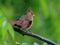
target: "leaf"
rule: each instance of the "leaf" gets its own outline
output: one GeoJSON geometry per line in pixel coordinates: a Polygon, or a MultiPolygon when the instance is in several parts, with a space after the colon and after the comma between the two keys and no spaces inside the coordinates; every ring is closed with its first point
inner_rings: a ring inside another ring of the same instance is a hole
{"type": "Polygon", "coordinates": [[[7,23],[6,18],[2,15],[4,14],[0,13],[0,26],[1,30],[0,30],[2,35],[2,39],[4,39],[6,35],[7,31],[6,28],[7,30],[7,23]]]}
{"type": "Polygon", "coordinates": [[[8,23],[8,30],[13,39],[14,39],[14,31],[11,25],[8,23]]]}
{"type": "Polygon", "coordinates": [[[0,40],[0,45],[12,44],[13,40],[12,40],[12,42],[7,43],[8,41],[11,41],[9,40],[12,37],[12,39],[14,39],[14,31],[11,25],[8,23],[7,19],[3,13],[0,13],[0,38],[1,40],[0,40]],[[9,34],[11,34],[9,35],[9,34]],[[10,37],[8,38],[8,37],[10,37]],[[10,36],[11,35],[11,36],[10,36]],[[5,42],[6,42],[6,43],[5,42]]]}
{"type": "Polygon", "coordinates": [[[7,23],[8,25],[7,21],[3,21],[2,24],[2,35],[4,40],[5,38],[5,37],[7,34],[7,23]]]}

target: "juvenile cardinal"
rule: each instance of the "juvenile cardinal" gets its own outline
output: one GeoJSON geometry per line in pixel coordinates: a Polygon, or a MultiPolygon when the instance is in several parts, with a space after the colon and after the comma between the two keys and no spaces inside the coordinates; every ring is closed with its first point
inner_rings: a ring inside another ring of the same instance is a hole
{"type": "Polygon", "coordinates": [[[34,13],[33,13],[31,8],[28,9],[26,14],[21,16],[17,21],[11,22],[9,22],[13,25],[17,26],[22,30],[28,30],[32,25],[33,21],[34,13]]]}

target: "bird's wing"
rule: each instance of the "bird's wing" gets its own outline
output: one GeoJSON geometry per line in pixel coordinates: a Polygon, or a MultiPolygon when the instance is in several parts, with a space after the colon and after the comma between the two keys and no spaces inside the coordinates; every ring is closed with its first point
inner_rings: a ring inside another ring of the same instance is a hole
{"type": "Polygon", "coordinates": [[[22,29],[26,29],[28,27],[29,23],[28,19],[27,21],[26,19],[24,22],[23,20],[21,27],[22,25],[22,29]]]}
{"type": "Polygon", "coordinates": [[[29,29],[27,28],[31,27],[32,23],[32,21],[26,20],[22,23],[22,29],[29,29]]]}

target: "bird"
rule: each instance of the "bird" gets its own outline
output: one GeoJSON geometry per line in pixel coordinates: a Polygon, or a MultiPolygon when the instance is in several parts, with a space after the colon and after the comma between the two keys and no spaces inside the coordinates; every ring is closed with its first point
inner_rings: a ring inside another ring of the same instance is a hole
{"type": "Polygon", "coordinates": [[[28,8],[26,14],[23,15],[19,17],[17,21],[13,21],[9,23],[11,24],[18,27],[22,30],[29,30],[31,27],[33,23],[34,16],[35,16],[32,10],[32,8],[28,8]]]}

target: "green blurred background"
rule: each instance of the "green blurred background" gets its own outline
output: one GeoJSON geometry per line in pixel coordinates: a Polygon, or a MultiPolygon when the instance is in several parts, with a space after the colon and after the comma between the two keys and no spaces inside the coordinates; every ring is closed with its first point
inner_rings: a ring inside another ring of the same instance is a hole
{"type": "Polygon", "coordinates": [[[14,21],[18,19],[17,18],[24,14],[24,12],[25,14],[27,10],[30,6],[31,7],[35,15],[33,25],[31,28],[30,30],[29,28],[30,32],[33,32],[34,33],[42,36],[55,42],[59,44],[60,44],[60,0],[0,0],[0,45],[49,45],[44,42],[29,36],[25,36],[27,35],[23,36],[20,34],[14,31],[12,27],[9,23],[10,21],[14,21]]]}

